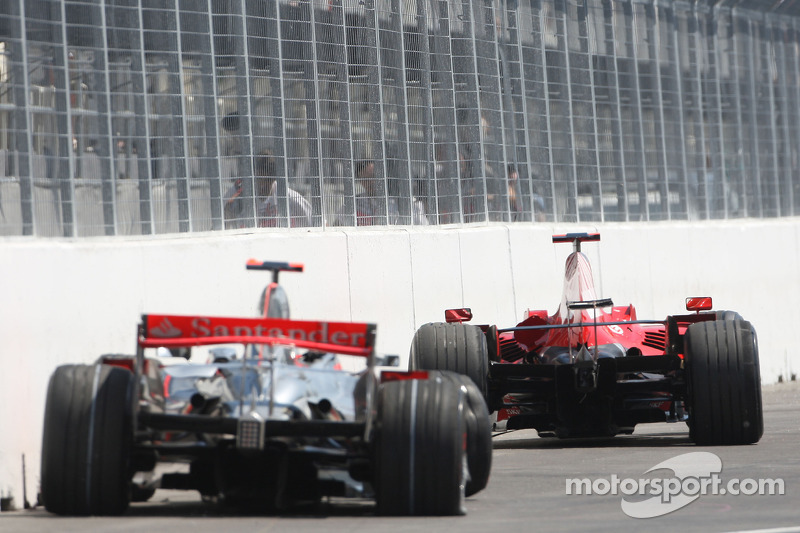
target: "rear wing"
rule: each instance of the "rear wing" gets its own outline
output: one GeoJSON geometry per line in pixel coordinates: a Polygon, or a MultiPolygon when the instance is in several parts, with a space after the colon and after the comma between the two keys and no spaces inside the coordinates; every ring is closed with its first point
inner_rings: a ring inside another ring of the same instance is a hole
{"type": "Polygon", "coordinates": [[[273,261],[264,261],[251,258],[246,263],[246,270],[265,270],[273,272],[273,282],[277,284],[279,273],[283,271],[290,272],[304,272],[304,265],[301,263],[277,262],[273,261]]]}
{"type": "Polygon", "coordinates": [[[566,233],[568,234],[553,235],[552,240],[553,243],[573,243],[574,251],[579,252],[581,251],[581,242],[589,242],[600,241],[600,233],[566,233]]]}
{"type": "Polygon", "coordinates": [[[143,315],[138,334],[139,348],[174,347],[184,347],[217,344],[250,344],[289,345],[312,350],[364,357],[373,360],[376,325],[367,323],[305,321],[271,318],[244,318],[185,315],[151,315],[143,315]]]}
{"type": "Polygon", "coordinates": [[[303,272],[304,269],[304,265],[300,263],[276,262],[272,261],[263,261],[251,258],[246,262],[246,270],[261,270],[280,271],[303,272]]]}

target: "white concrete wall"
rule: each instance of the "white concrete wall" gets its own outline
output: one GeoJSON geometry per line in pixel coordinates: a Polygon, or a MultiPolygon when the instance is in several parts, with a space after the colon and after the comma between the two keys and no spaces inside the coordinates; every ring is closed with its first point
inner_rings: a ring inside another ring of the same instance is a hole
{"type": "Polygon", "coordinates": [[[27,458],[27,500],[34,501],[38,486],[42,418],[47,382],[57,364],[91,362],[101,353],[134,351],[137,320],[145,312],[254,315],[260,291],[269,280],[269,273],[244,271],[247,258],[304,262],[305,274],[283,273],[280,280],[291,297],[293,317],[376,322],[378,326],[377,346],[380,352],[401,354],[404,366],[414,330],[425,322],[442,320],[445,307],[471,306],[475,323],[514,324],[526,308],[554,310],[560,299],[564,261],[572,246],[551,244],[551,234],[573,231],[601,231],[602,242],[583,244],[593,266],[599,297],[612,297],[617,305],[635,303],[640,318],[660,318],[683,311],[685,296],[712,295],[716,308],[736,310],[754,323],[759,334],[763,382],[769,383],[800,370],[800,359],[793,329],[800,321],[800,219],[693,224],[524,225],[378,231],[287,231],[138,239],[32,240],[0,239],[0,493],[12,492],[19,506],[22,502],[22,454],[27,458]]]}

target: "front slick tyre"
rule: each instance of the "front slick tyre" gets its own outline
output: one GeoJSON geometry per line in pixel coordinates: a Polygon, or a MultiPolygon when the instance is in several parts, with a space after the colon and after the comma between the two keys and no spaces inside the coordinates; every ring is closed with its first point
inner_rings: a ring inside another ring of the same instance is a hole
{"type": "Polygon", "coordinates": [[[742,320],[718,320],[690,324],[685,336],[685,364],[690,416],[689,420],[690,436],[697,445],[731,445],[752,444],[759,441],[763,433],[763,420],[758,350],[755,330],[749,322],[742,320]]]}
{"type": "Polygon", "coordinates": [[[66,365],[57,368],[50,380],[46,399],[41,468],[41,494],[45,508],[51,512],[64,515],[118,515],[126,510],[130,501],[130,481],[129,462],[132,430],[130,396],[134,379],[132,373],[126,369],[103,365],[66,365]]]}
{"type": "Polygon", "coordinates": [[[375,485],[378,514],[401,516],[430,515],[464,515],[464,491],[466,460],[464,447],[465,435],[462,392],[460,387],[440,379],[394,381],[382,385],[378,392],[375,451],[375,485]]]}

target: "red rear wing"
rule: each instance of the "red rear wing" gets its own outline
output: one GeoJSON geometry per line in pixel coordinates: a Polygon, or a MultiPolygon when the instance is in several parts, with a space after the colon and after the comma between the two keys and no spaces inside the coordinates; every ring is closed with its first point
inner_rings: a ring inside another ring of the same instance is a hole
{"type": "Polygon", "coordinates": [[[368,357],[373,353],[376,325],[365,323],[305,321],[269,318],[245,318],[143,314],[138,343],[142,348],[163,347],[181,347],[202,345],[238,343],[245,344],[279,344],[341,354],[368,357]]]}

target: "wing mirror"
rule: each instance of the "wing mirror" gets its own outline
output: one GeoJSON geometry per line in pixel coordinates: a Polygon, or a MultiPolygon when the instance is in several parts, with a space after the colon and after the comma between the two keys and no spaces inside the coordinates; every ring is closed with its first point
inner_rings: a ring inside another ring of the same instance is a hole
{"type": "Polygon", "coordinates": [[[449,309],[445,310],[445,321],[449,323],[456,322],[466,322],[470,321],[473,317],[472,313],[470,308],[458,308],[456,309],[449,309]]]}
{"type": "Polygon", "coordinates": [[[695,311],[697,312],[711,310],[712,308],[712,297],[690,297],[686,299],[686,311],[695,311]]]}

